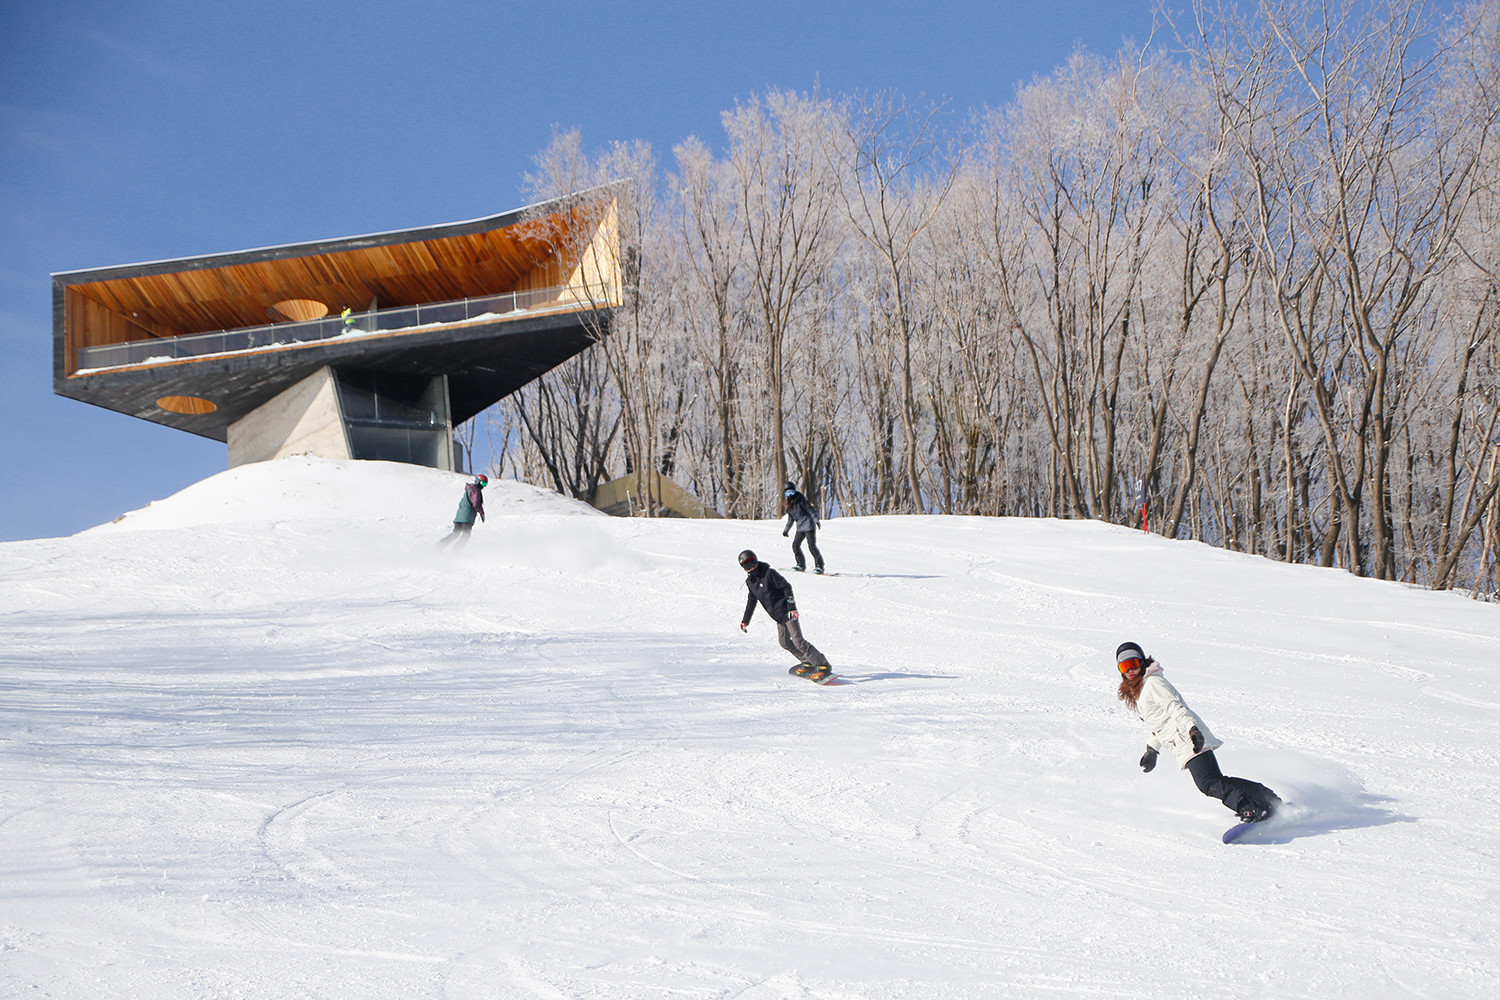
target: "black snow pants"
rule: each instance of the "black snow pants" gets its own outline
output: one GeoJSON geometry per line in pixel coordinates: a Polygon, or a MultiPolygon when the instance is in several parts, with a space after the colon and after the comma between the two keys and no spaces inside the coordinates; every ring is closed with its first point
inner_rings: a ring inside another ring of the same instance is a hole
{"type": "Polygon", "coordinates": [[[1195,755],[1186,765],[1198,788],[1204,795],[1218,799],[1238,815],[1247,804],[1262,810],[1273,810],[1281,804],[1280,798],[1265,785],[1246,779],[1223,775],[1212,750],[1195,755]]]}
{"type": "Polygon", "coordinates": [[[802,548],[802,544],[805,539],[809,549],[814,559],[816,569],[822,570],[824,566],[823,558],[816,544],[816,528],[808,531],[797,530],[793,540],[793,549],[796,566],[800,569],[805,569],[806,563],[802,548]]]}

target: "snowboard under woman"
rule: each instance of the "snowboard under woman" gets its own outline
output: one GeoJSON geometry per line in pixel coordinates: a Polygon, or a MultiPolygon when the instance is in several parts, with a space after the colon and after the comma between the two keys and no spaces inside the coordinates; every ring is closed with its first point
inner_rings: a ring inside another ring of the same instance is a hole
{"type": "Polygon", "coordinates": [[[1266,786],[1247,779],[1224,776],[1213,752],[1222,745],[1199,716],[1188,707],[1175,687],[1164,677],[1162,667],[1135,643],[1126,641],[1117,648],[1117,668],[1122,676],[1118,691],[1118,698],[1138,713],[1150,732],[1147,748],[1139,763],[1144,772],[1151,772],[1163,745],[1170,748],[1180,767],[1189,771],[1202,794],[1220,800],[1244,822],[1259,822],[1270,818],[1281,805],[1281,799],[1266,786]]]}

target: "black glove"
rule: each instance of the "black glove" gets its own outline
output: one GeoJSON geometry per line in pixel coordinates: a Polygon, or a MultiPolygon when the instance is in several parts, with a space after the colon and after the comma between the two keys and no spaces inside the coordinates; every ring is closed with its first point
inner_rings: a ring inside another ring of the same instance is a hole
{"type": "Polygon", "coordinates": [[[1158,752],[1155,748],[1148,746],[1139,763],[1143,771],[1148,773],[1153,770],[1156,765],[1158,756],[1158,752]]]}
{"type": "Polygon", "coordinates": [[[789,529],[787,529],[783,531],[783,537],[788,537],[789,533],[789,529]]]}
{"type": "Polygon", "coordinates": [[[1201,753],[1204,746],[1204,739],[1199,729],[1195,726],[1190,729],[1189,735],[1195,753],[1201,753]]]}

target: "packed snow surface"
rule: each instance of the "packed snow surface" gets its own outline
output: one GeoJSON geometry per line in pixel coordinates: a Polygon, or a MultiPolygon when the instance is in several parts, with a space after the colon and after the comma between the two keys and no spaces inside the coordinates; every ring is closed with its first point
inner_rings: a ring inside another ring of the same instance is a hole
{"type": "Polygon", "coordinates": [[[1096,523],[944,517],[834,518],[818,536],[835,576],[796,576],[777,521],[615,520],[535,487],[496,481],[467,548],[441,548],[464,478],[410,466],[294,459],[236,468],[77,537],[0,544],[0,997],[918,998],[1493,997],[1500,986],[1500,607],[1314,568],[1294,567],[1096,523]],[[1233,846],[1218,839],[1235,818],[1168,760],[1142,774],[1143,727],[1116,699],[1113,649],[1138,640],[1221,738],[1224,771],[1266,782],[1292,804],[1284,820],[1233,846]],[[749,546],[789,575],[806,631],[850,683],[822,688],[794,677],[763,612],[739,632],[745,592],[735,554],[749,546]]]}

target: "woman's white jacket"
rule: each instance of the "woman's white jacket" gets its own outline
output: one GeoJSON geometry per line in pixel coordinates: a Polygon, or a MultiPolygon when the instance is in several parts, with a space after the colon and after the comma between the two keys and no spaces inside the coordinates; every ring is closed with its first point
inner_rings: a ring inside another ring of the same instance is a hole
{"type": "Polygon", "coordinates": [[[1222,745],[1198,715],[1188,708],[1177,690],[1164,676],[1160,664],[1152,663],[1147,667],[1137,702],[1137,711],[1151,733],[1147,744],[1158,750],[1169,747],[1177,760],[1180,768],[1185,768],[1189,760],[1199,752],[1214,750],[1222,745]],[[1190,731],[1194,726],[1198,729],[1203,739],[1202,751],[1194,751],[1190,731]]]}

